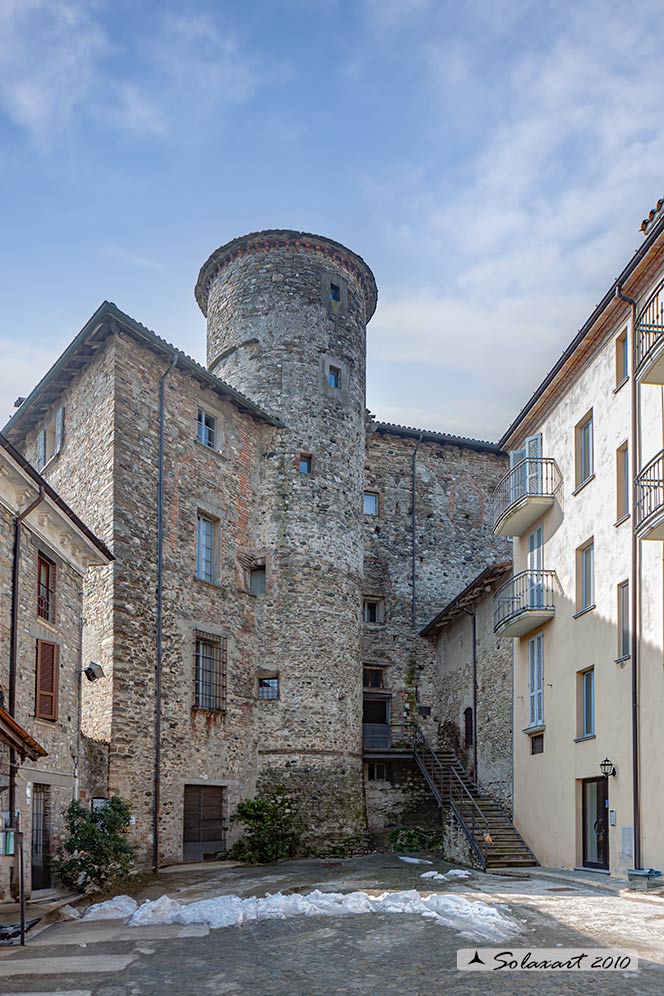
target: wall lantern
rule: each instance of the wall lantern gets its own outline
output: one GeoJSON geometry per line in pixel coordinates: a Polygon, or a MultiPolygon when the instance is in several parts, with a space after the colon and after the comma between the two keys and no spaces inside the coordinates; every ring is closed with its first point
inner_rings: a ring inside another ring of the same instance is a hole
{"type": "Polygon", "coordinates": [[[616,776],[616,769],[612,761],[606,758],[600,763],[600,769],[603,775],[607,777],[612,776],[616,776]]]}

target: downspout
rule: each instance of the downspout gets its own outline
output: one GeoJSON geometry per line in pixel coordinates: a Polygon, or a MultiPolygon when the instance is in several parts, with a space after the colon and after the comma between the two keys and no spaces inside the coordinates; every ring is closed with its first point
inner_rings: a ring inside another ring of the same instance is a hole
{"type": "Polygon", "coordinates": [[[417,610],[416,593],[416,458],[418,449],[422,440],[423,432],[420,432],[419,437],[412,455],[412,470],[411,495],[412,517],[412,590],[411,623],[412,628],[416,629],[416,614],[417,610]]]}
{"type": "Polygon", "coordinates": [[[177,354],[160,378],[159,415],[158,468],[157,523],[157,566],[156,613],[155,702],[155,750],[153,806],[153,870],[157,871],[159,867],[159,837],[161,758],[161,692],[162,646],[163,596],[163,513],[164,451],[165,393],[165,383],[168,376],[174,369],[177,363],[177,354]]]}
{"type": "MultiPolygon", "coordinates": [[[[9,714],[14,718],[16,706],[16,688],[18,645],[18,623],[20,568],[22,523],[44,500],[45,496],[44,489],[40,486],[39,495],[29,506],[17,515],[14,521],[15,527],[12,579],[11,608],[9,669],[8,708],[9,714]]],[[[10,751],[9,792],[9,811],[11,815],[15,812],[16,793],[16,786],[15,779],[17,766],[16,761],[16,753],[12,747],[10,751]]]]}
{"type": "Polygon", "coordinates": [[[83,659],[83,631],[84,627],[83,604],[84,592],[81,590],[79,594],[79,602],[81,609],[79,624],[79,659],[77,687],[77,719],[76,752],[74,774],[74,792],[73,796],[74,800],[78,800],[80,795],[80,761],[81,751],[82,695],[83,659]]]}
{"type": "Polygon", "coordinates": [[[472,724],[473,746],[473,763],[474,781],[476,785],[479,783],[478,774],[477,733],[477,626],[476,613],[464,608],[463,611],[471,618],[472,630],[472,724]]]}
{"type": "Polygon", "coordinates": [[[632,618],[631,639],[631,697],[633,812],[634,834],[634,868],[641,869],[641,833],[640,788],[639,723],[638,620],[639,594],[638,589],[639,573],[639,548],[635,527],[637,492],[636,481],[640,458],[640,451],[638,427],[638,404],[639,394],[635,376],[636,360],[636,301],[621,292],[620,285],[616,284],[615,296],[630,305],[632,309],[631,387],[631,450],[632,496],[631,577],[631,614],[632,618]]]}

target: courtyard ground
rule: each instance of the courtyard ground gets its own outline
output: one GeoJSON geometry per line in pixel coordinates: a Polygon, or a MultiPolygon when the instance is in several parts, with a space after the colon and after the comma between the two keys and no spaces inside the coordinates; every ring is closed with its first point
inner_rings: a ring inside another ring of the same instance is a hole
{"type": "Polygon", "coordinates": [[[432,881],[420,878],[431,867],[444,873],[450,866],[436,860],[433,866],[404,863],[395,855],[377,854],[364,857],[293,862],[257,868],[219,864],[167,870],[132,893],[139,902],[168,895],[183,904],[227,894],[245,898],[275,893],[307,895],[313,889],[338,893],[365,892],[371,895],[417,889],[421,895],[460,896],[490,905],[516,922],[518,933],[498,947],[635,948],[641,960],[640,973],[464,973],[456,970],[456,949],[474,946],[474,942],[436,920],[409,913],[394,914],[377,912],[335,917],[300,917],[266,920],[216,930],[200,923],[184,926],[178,923],[133,927],[121,920],[77,920],[52,924],[30,938],[27,948],[0,948],[0,995],[21,993],[72,996],[187,996],[207,993],[258,996],[325,996],[332,994],[449,994],[453,996],[523,996],[664,994],[664,899],[619,896],[569,881],[473,874],[472,878],[432,881]]]}

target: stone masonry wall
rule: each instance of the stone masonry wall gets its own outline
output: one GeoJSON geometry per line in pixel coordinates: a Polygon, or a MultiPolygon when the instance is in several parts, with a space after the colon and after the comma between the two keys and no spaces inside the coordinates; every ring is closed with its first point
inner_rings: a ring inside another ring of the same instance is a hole
{"type": "Polygon", "coordinates": [[[326,240],[317,240],[316,250],[287,235],[268,251],[250,241],[243,255],[227,262],[211,280],[206,308],[208,319],[208,360],[211,370],[282,418],[288,428],[276,435],[262,465],[261,500],[255,519],[258,544],[270,552],[270,589],[259,634],[261,662],[267,671],[279,672],[280,698],[260,705],[259,771],[262,787],[281,783],[298,794],[309,845],[319,850],[352,848],[363,840],[366,826],[362,782],[361,730],[360,605],[363,551],[361,510],[364,470],[365,326],[370,305],[347,250],[327,252],[326,240]],[[311,454],[311,473],[299,473],[299,454],[311,454]],[[338,371],[339,386],[330,385],[330,367],[338,371]]]}
{"type": "MultiPolygon", "coordinates": [[[[496,638],[493,632],[493,594],[501,582],[497,582],[475,605],[477,638],[477,739],[478,783],[481,790],[499,801],[511,812],[512,802],[512,640],[496,638]]],[[[439,732],[439,741],[458,751],[460,759],[469,772],[473,766],[473,749],[464,747],[464,710],[473,706],[472,683],[472,621],[468,615],[462,614],[440,631],[437,642],[438,666],[436,677],[436,694],[444,720],[439,732]]]]}

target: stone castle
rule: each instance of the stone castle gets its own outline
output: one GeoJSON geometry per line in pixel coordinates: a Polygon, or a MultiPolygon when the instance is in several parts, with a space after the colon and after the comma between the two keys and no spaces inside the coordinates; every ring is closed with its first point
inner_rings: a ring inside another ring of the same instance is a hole
{"type": "MultiPolygon", "coordinates": [[[[83,687],[82,720],[85,750],[80,786],[89,797],[118,794],[132,801],[135,839],[143,865],[177,862],[221,850],[232,835],[228,821],[239,800],[281,784],[298,796],[309,849],[324,854],[362,847],[374,820],[376,780],[397,788],[407,762],[391,751],[415,717],[432,742],[463,722],[458,708],[451,716],[437,678],[436,649],[419,631],[488,565],[509,559],[509,545],[493,533],[490,496],[506,470],[506,455],[494,444],[376,422],[365,408],[366,328],[378,302],[374,277],[363,259],[333,240],[292,231],[265,231],[233,240],[213,253],[200,271],[195,297],[207,319],[207,367],[201,366],[108,302],[102,305],[18,410],[4,432],[112,552],[115,560],[86,578],[82,659],[100,664],[104,677],[83,687]]],[[[496,753],[510,753],[510,688],[492,698],[506,720],[496,753]]]]}

